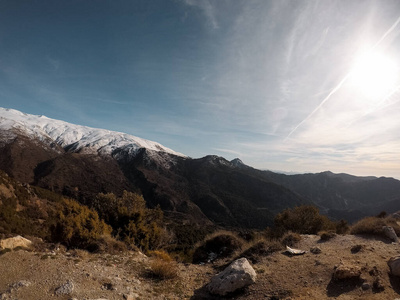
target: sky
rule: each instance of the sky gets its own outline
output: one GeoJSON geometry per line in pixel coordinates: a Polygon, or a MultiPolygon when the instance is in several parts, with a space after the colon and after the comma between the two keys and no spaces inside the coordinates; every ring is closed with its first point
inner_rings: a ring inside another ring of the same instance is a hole
{"type": "Polygon", "coordinates": [[[400,178],[400,0],[329,0],[142,0],[120,1],[0,0],[0,106],[82,125],[124,132],[161,143],[165,146],[194,158],[212,154],[231,159],[238,157],[245,163],[256,168],[292,172],[319,172],[329,170],[336,173],[383,176],[400,178]]]}

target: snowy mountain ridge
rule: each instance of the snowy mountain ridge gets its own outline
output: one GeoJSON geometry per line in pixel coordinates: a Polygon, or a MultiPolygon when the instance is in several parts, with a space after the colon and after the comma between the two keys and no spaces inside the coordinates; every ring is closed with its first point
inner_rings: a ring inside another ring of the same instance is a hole
{"type": "Polygon", "coordinates": [[[124,133],[72,124],[64,121],[49,118],[42,116],[28,114],[12,109],[0,108],[0,129],[9,132],[2,138],[12,139],[19,133],[33,138],[37,138],[43,141],[52,141],[59,145],[68,151],[75,152],[80,151],[98,153],[104,155],[112,155],[115,150],[122,149],[130,153],[134,153],[140,149],[143,148],[159,152],[164,152],[178,156],[185,157],[185,155],[174,151],[158,143],[137,137],[124,133]]]}

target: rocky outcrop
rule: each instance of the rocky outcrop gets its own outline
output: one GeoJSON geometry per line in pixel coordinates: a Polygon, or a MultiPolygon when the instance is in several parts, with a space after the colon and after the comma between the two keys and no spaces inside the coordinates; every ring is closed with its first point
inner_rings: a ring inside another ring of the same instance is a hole
{"type": "Polygon", "coordinates": [[[218,274],[213,277],[207,287],[209,292],[217,295],[224,296],[235,291],[239,289],[255,283],[256,279],[256,273],[246,258],[240,258],[229,265],[225,270],[218,274]]]}
{"type": "Polygon", "coordinates": [[[29,240],[20,236],[14,236],[16,237],[0,240],[0,249],[13,249],[17,247],[21,247],[28,248],[31,246],[32,242],[29,240]]]}

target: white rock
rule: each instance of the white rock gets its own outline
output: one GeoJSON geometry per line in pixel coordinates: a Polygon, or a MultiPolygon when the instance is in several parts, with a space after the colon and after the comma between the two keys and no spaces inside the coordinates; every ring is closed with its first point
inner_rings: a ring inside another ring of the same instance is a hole
{"type": "Polygon", "coordinates": [[[392,274],[396,276],[400,276],[400,255],[399,255],[392,257],[388,262],[388,267],[389,265],[392,274]]]}
{"type": "Polygon", "coordinates": [[[223,271],[213,277],[207,287],[210,293],[218,295],[224,296],[229,293],[233,292],[239,289],[255,283],[256,277],[256,273],[246,258],[240,258],[232,263],[223,271]]]}
{"type": "Polygon", "coordinates": [[[32,242],[29,240],[20,236],[14,236],[16,237],[0,240],[0,249],[4,249],[8,248],[9,249],[13,249],[17,247],[23,247],[27,248],[31,246],[32,242]]]}

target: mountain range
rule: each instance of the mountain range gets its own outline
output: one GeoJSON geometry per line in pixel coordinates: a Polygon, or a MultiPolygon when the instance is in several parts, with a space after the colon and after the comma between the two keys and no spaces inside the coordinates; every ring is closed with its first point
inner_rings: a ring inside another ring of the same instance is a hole
{"type": "Polygon", "coordinates": [[[140,192],[146,200],[149,207],[160,205],[168,219],[181,223],[212,224],[228,227],[261,228],[271,225],[275,214],[287,208],[305,204],[312,204],[318,206],[321,212],[335,219],[343,218],[352,221],[367,215],[377,214],[381,211],[393,212],[400,209],[400,181],[392,178],[360,177],[344,174],[334,174],[328,171],[316,174],[285,175],[267,171],[258,170],[246,165],[239,159],[228,161],[222,157],[211,155],[201,158],[194,159],[154,142],[123,133],[71,124],[63,121],[51,119],[43,116],[30,115],[11,109],[0,108],[0,169],[21,182],[39,186],[77,199],[83,203],[88,203],[98,193],[113,193],[120,195],[124,190],[140,192]]]}

